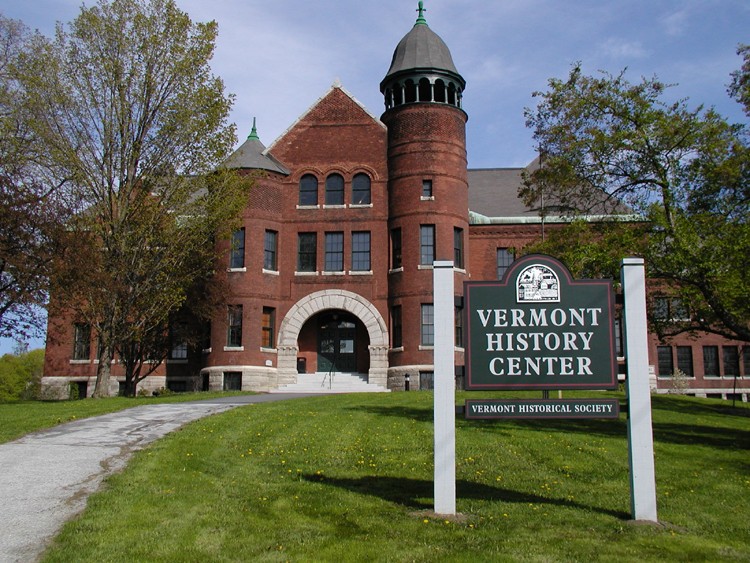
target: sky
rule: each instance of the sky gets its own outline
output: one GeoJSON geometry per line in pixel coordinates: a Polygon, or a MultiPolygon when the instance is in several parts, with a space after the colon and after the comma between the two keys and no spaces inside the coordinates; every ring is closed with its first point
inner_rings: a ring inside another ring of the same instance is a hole
{"type": "MultiPolygon", "coordinates": [[[[524,109],[534,106],[533,92],[546,90],[549,78],[564,78],[578,61],[587,75],[605,71],[616,75],[624,69],[631,83],[651,76],[673,85],[667,92],[667,100],[687,99],[688,106],[711,106],[733,121],[747,121],[739,106],[725,94],[731,72],[741,66],[736,51],[739,43],[750,43],[750,2],[746,0],[502,0],[425,0],[427,23],[449,46],[457,69],[467,82],[462,104],[469,117],[467,125],[467,147],[469,168],[521,167],[536,157],[531,133],[525,126],[524,109]]],[[[238,145],[248,136],[255,117],[261,141],[268,147],[337,81],[377,118],[385,110],[379,85],[388,70],[395,47],[416,21],[417,0],[177,0],[194,21],[218,21],[219,34],[212,64],[213,72],[224,80],[226,91],[236,97],[229,120],[237,125],[238,145]]],[[[67,23],[76,17],[82,4],[93,5],[92,0],[0,0],[0,12],[50,36],[57,22],[67,23]]],[[[11,351],[13,341],[0,341],[0,354],[11,351]]],[[[42,346],[42,341],[32,341],[31,348],[42,346]]]]}

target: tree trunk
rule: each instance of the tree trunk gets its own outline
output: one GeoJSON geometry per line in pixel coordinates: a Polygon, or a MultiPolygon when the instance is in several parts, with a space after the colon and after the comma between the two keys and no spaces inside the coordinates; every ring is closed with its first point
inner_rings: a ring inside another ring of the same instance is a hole
{"type": "Polygon", "coordinates": [[[99,356],[99,363],[97,369],[97,377],[93,397],[95,398],[110,397],[110,392],[109,386],[111,373],[112,355],[109,346],[102,346],[99,356]]]}

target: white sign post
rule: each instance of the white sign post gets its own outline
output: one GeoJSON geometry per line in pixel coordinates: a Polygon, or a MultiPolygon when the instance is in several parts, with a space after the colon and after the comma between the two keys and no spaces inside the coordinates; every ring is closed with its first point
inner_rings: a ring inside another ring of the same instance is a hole
{"type": "Polygon", "coordinates": [[[621,275],[624,297],[624,331],[625,353],[627,368],[627,393],[629,409],[628,420],[628,433],[631,491],[631,511],[634,519],[657,522],[654,458],[648,354],[644,260],[640,258],[627,258],[622,260],[621,275]]]}
{"type": "Polygon", "coordinates": [[[455,368],[454,345],[454,278],[453,261],[434,261],[433,266],[434,353],[434,509],[437,514],[452,515],[456,514],[455,442],[455,368]]]}

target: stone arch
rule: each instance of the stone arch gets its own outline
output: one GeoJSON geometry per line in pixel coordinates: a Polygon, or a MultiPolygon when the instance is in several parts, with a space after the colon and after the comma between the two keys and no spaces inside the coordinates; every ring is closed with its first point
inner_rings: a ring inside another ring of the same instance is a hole
{"type": "Polygon", "coordinates": [[[368,379],[370,383],[386,386],[387,380],[389,338],[387,324],[375,306],[360,295],[341,289],[329,289],[313,293],[301,299],[292,306],[280,324],[277,349],[278,355],[278,384],[283,385],[296,382],[296,361],[298,350],[298,338],[304,324],[314,315],[322,311],[336,309],[348,312],[357,317],[365,326],[369,336],[370,367],[368,373],[368,379]]]}

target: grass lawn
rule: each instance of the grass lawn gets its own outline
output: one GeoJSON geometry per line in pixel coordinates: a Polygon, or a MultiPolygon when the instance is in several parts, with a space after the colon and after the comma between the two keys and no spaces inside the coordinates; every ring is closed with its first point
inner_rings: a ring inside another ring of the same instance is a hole
{"type": "Polygon", "coordinates": [[[626,420],[542,421],[457,421],[457,507],[462,516],[451,520],[432,515],[432,393],[405,393],[326,396],[243,407],[193,423],[137,453],[125,471],[109,479],[104,490],[91,497],[85,514],[66,526],[44,561],[640,561],[750,561],[750,407],[726,402],[663,396],[653,397],[653,409],[659,526],[630,522],[626,420]]]}
{"type": "Polygon", "coordinates": [[[157,397],[138,397],[134,398],[118,397],[69,401],[22,401],[7,403],[0,403],[0,444],[11,441],[31,432],[46,429],[65,422],[100,415],[146,404],[199,400],[238,394],[230,392],[204,392],[202,393],[179,393],[164,395],[157,397]]]}

